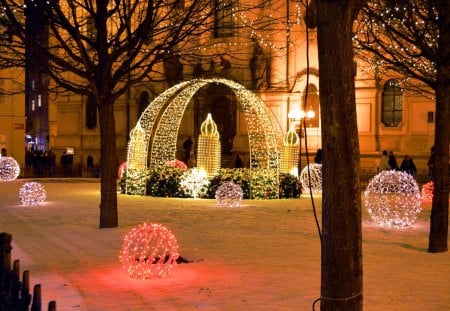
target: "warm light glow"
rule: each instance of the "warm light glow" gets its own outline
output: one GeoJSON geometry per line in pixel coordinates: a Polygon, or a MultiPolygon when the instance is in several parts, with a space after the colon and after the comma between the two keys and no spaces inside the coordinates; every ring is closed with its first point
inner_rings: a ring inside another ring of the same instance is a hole
{"type": "Polygon", "coordinates": [[[190,195],[194,198],[198,198],[198,197],[206,192],[209,181],[208,182],[206,171],[201,169],[193,168],[185,171],[181,177],[180,186],[185,192],[185,193],[190,195]]]}
{"type": "Polygon", "coordinates": [[[235,94],[241,107],[246,122],[250,149],[250,172],[252,176],[250,186],[252,198],[265,198],[264,193],[278,193],[279,183],[279,157],[283,137],[280,126],[274,114],[262,99],[238,83],[225,79],[216,78],[212,79],[196,79],[178,84],[162,93],[152,101],[143,113],[134,129],[130,133],[130,141],[128,149],[127,185],[126,193],[144,195],[146,182],[147,160],[150,145],[150,169],[163,165],[168,161],[175,159],[179,128],[185,109],[196,92],[206,85],[211,83],[222,84],[230,88],[235,94]],[[269,176],[263,184],[259,176],[264,173],[269,176]]]}
{"type": "Polygon", "coordinates": [[[125,236],[123,245],[120,254],[120,260],[124,268],[132,278],[141,279],[146,279],[152,277],[166,277],[170,275],[173,266],[177,264],[176,260],[179,256],[178,244],[175,237],[171,231],[161,224],[150,224],[144,223],[134,228],[125,236]]]}
{"type": "Polygon", "coordinates": [[[415,220],[418,214],[421,210],[420,190],[418,185],[412,176],[406,173],[399,171],[390,170],[388,171],[383,171],[373,177],[365,191],[365,205],[369,214],[374,222],[383,227],[400,228],[410,226],[415,220]]]}
{"type": "Polygon", "coordinates": [[[40,183],[36,182],[26,182],[21,188],[19,192],[19,198],[22,205],[29,206],[36,206],[42,204],[46,199],[46,192],[44,188],[40,183]]]}
{"type": "Polygon", "coordinates": [[[219,133],[217,129],[216,123],[214,122],[210,113],[208,113],[206,120],[202,123],[198,140],[197,159],[197,166],[200,170],[204,170],[208,176],[213,176],[220,169],[221,161],[221,149],[219,133]]]}
{"type": "Polygon", "coordinates": [[[6,156],[7,157],[1,157],[0,160],[0,181],[11,181],[17,179],[20,173],[20,167],[18,163],[14,158],[6,156]]]}
{"type": "Polygon", "coordinates": [[[233,182],[225,182],[220,186],[219,186],[217,190],[215,195],[218,205],[222,207],[239,207],[242,201],[243,197],[243,192],[241,187],[233,182]]]}
{"type": "Polygon", "coordinates": [[[312,163],[303,168],[300,174],[300,178],[299,178],[302,185],[302,188],[307,191],[310,191],[310,187],[313,193],[321,193],[322,191],[322,164],[312,163]]]}

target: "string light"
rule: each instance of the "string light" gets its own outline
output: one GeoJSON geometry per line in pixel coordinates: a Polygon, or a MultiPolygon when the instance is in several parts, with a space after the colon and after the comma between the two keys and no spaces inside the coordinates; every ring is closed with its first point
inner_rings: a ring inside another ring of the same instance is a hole
{"type": "Polygon", "coordinates": [[[206,172],[203,170],[194,168],[188,170],[184,172],[180,179],[180,187],[184,190],[186,194],[192,195],[193,198],[197,198],[203,194],[207,192],[207,186],[209,183],[206,172]]]}
{"type": "Polygon", "coordinates": [[[210,113],[208,113],[206,120],[202,123],[200,131],[201,133],[198,140],[197,159],[197,166],[200,170],[204,170],[209,177],[213,176],[220,168],[221,158],[220,154],[221,152],[219,136],[216,123],[214,122],[210,113]]]}
{"type": "Polygon", "coordinates": [[[0,181],[11,181],[17,179],[20,173],[20,167],[18,163],[14,158],[5,156],[0,158],[0,181]]]}
{"type": "Polygon", "coordinates": [[[37,182],[27,182],[20,188],[19,193],[19,198],[22,205],[29,206],[34,206],[41,205],[46,199],[46,193],[45,189],[42,184],[41,184],[37,182]]]}
{"type": "Polygon", "coordinates": [[[170,275],[173,266],[177,264],[177,259],[179,256],[179,249],[176,238],[171,231],[161,224],[148,223],[144,223],[134,228],[125,236],[123,245],[119,257],[124,269],[127,271],[130,277],[138,279],[145,279],[153,277],[166,277],[170,275]]]}
{"type": "Polygon", "coordinates": [[[220,186],[219,186],[217,190],[215,195],[218,205],[222,207],[239,207],[242,201],[243,197],[243,192],[241,187],[233,182],[225,182],[220,186]]]}
{"type": "Polygon", "coordinates": [[[303,168],[300,174],[300,180],[303,189],[308,191],[310,190],[310,188],[313,193],[321,193],[322,191],[322,164],[312,163],[303,168]]]}
{"type": "Polygon", "coordinates": [[[401,228],[409,226],[414,222],[421,209],[420,191],[417,183],[412,176],[407,173],[399,171],[390,170],[388,171],[383,171],[373,177],[365,191],[365,205],[372,220],[380,226],[391,228],[401,228]]]}
{"type": "Polygon", "coordinates": [[[127,186],[127,193],[132,194],[145,195],[147,162],[150,163],[150,168],[155,168],[175,159],[178,133],[184,112],[189,102],[198,90],[210,83],[222,84],[230,88],[235,94],[242,109],[247,125],[250,150],[251,174],[257,176],[263,172],[269,176],[270,183],[260,183],[252,176],[250,187],[252,198],[258,198],[265,193],[278,193],[279,183],[279,165],[278,156],[280,152],[283,137],[280,126],[274,114],[263,100],[240,84],[230,80],[218,78],[212,79],[196,79],[180,83],[165,91],[155,98],[142,114],[136,126],[130,133],[130,140],[128,148],[127,186]],[[148,153],[151,144],[150,159],[147,161],[148,153]]]}

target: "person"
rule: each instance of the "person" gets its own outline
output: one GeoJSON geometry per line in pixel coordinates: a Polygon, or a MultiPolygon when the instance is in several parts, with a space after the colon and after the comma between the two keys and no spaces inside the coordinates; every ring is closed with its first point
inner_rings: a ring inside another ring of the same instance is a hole
{"type": "Polygon", "coordinates": [[[317,164],[322,164],[322,149],[319,148],[317,151],[316,156],[314,158],[314,162],[317,164]]]}
{"type": "Polygon", "coordinates": [[[393,152],[394,151],[389,151],[388,162],[389,166],[391,170],[399,170],[399,166],[398,166],[396,158],[393,152]]]}
{"type": "Polygon", "coordinates": [[[433,174],[435,161],[435,146],[432,146],[430,150],[430,156],[427,162],[427,165],[429,169],[429,176],[431,180],[433,178],[433,174]]]}
{"type": "Polygon", "coordinates": [[[238,153],[237,155],[234,163],[234,167],[237,168],[242,168],[244,167],[242,159],[238,153]]]}
{"type": "Polygon", "coordinates": [[[386,170],[390,170],[388,154],[387,150],[383,150],[382,153],[378,167],[378,169],[380,172],[386,170]]]}
{"type": "Polygon", "coordinates": [[[400,170],[409,174],[413,176],[415,176],[415,175],[417,171],[416,167],[412,158],[409,157],[409,155],[405,155],[400,166],[400,170]]]}
{"type": "Polygon", "coordinates": [[[193,144],[193,142],[191,138],[191,136],[187,136],[189,137],[184,141],[183,146],[183,147],[185,151],[185,155],[184,160],[187,165],[190,157],[193,144]]]}
{"type": "Polygon", "coordinates": [[[187,162],[187,166],[190,168],[194,168],[196,164],[196,160],[195,156],[194,151],[191,151],[189,157],[188,161],[187,162]]]}

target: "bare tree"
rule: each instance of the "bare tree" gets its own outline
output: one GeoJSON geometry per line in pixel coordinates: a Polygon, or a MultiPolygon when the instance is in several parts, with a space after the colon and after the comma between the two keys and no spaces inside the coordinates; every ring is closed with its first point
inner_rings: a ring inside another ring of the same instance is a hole
{"type": "Polygon", "coordinates": [[[436,98],[435,153],[435,167],[433,171],[434,191],[431,216],[428,252],[446,252],[448,248],[449,171],[450,99],[450,79],[449,70],[450,38],[449,31],[450,27],[449,6],[448,1],[429,0],[425,1],[416,0],[412,1],[397,0],[393,1],[375,0],[368,3],[361,12],[359,16],[354,39],[359,57],[369,63],[379,78],[393,77],[401,79],[404,89],[436,98]]]}
{"type": "MultiPolygon", "coordinates": [[[[118,227],[116,183],[116,174],[117,164],[114,108],[116,100],[133,86],[145,80],[160,80],[164,79],[163,60],[183,51],[192,56],[198,47],[192,44],[199,37],[215,28],[214,20],[216,10],[223,7],[211,5],[211,1],[195,0],[187,2],[180,0],[77,0],[57,1],[35,0],[20,1],[12,0],[0,0],[2,8],[0,19],[0,38],[4,44],[0,58],[0,68],[27,66],[26,55],[31,50],[34,69],[46,74],[55,86],[67,91],[82,95],[94,100],[98,109],[101,140],[101,179],[100,228],[118,227]],[[33,9],[33,14],[39,13],[48,27],[48,41],[37,40],[36,36],[26,31],[26,17],[33,9]]],[[[231,8],[219,18],[228,18],[236,12],[230,7],[237,4],[236,0],[221,1],[231,8]]],[[[241,10],[249,10],[254,8],[240,6],[241,10]]],[[[259,5],[264,6],[264,0],[259,5]]]]}
{"type": "Polygon", "coordinates": [[[352,42],[352,29],[354,20],[365,1],[318,1],[312,1],[306,12],[306,24],[312,27],[317,27],[320,87],[320,103],[322,114],[322,144],[324,153],[322,170],[323,188],[321,245],[322,254],[321,299],[321,310],[362,310],[362,250],[361,205],[359,177],[359,147],[356,114],[354,56],[352,42]]]}

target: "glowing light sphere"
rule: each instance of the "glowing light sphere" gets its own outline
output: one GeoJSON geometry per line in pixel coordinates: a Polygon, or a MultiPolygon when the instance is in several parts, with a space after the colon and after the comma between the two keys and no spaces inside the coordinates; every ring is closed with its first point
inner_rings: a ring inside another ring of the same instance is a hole
{"type": "Polygon", "coordinates": [[[322,164],[312,163],[303,168],[300,174],[300,179],[299,177],[303,189],[308,191],[310,190],[310,188],[313,193],[321,193],[322,191],[322,164]]]}
{"type": "Polygon", "coordinates": [[[431,203],[432,201],[433,195],[434,185],[433,181],[430,181],[422,186],[421,197],[422,204],[423,203],[431,203]]]}
{"type": "Polygon", "coordinates": [[[243,191],[241,187],[233,182],[224,182],[216,191],[215,195],[218,205],[222,207],[239,207],[242,201],[243,197],[243,191]]]}
{"type": "Polygon", "coordinates": [[[374,222],[381,226],[391,228],[400,228],[410,226],[416,219],[418,214],[421,210],[421,197],[419,187],[413,176],[403,172],[390,170],[392,171],[382,171],[371,180],[365,191],[365,204],[368,212],[374,222]]]}
{"type": "Polygon", "coordinates": [[[185,171],[181,177],[180,185],[186,193],[191,195],[195,198],[202,194],[206,193],[206,187],[209,183],[206,172],[204,170],[193,168],[194,169],[185,171]]]}
{"type": "Polygon", "coordinates": [[[20,167],[18,163],[14,158],[10,157],[1,157],[0,160],[0,181],[11,181],[17,179],[20,173],[20,167]]]}
{"type": "Polygon", "coordinates": [[[128,273],[130,277],[137,279],[147,279],[153,277],[165,277],[170,276],[173,266],[177,264],[177,259],[179,256],[178,245],[175,237],[171,231],[161,224],[148,223],[144,223],[134,228],[125,236],[119,259],[124,268],[128,273]]]}
{"type": "Polygon", "coordinates": [[[45,189],[42,184],[41,184],[37,182],[26,182],[21,188],[19,191],[19,195],[20,201],[22,205],[31,206],[36,206],[42,204],[46,199],[46,193],[45,189]]]}

